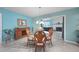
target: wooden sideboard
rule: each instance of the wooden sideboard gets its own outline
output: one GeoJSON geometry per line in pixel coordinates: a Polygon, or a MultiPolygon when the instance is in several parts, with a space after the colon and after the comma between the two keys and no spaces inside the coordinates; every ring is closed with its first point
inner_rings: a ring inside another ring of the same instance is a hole
{"type": "Polygon", "coordinates": [[[26,33],[27,28],[16,28],[15,31],[15,40],[22,38],[26,36],[27,36],[27,31],[26,33]]]}

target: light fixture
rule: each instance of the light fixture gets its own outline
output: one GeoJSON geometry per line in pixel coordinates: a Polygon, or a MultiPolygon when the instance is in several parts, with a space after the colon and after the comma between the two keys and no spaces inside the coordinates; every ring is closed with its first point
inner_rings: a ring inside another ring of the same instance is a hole
{"type": "Polygon", "coordinates": [[[36,21],[36,24],[39,24],[39,21],[36,21]]]}
{"type": "Polygon", "coordinates": [[[44,24],[44,21],[40,20],[42,21],[38,21],[37,19],[36,24],[44,24]]]}
{"type": "Polygon", "coordinates": [[[45,22],[41,21],[38,23],[43,25],[44,23],[45,22]]]}
{"type": "Polygon", "coordinates": [[[40,17],[40,8],[42,7],[38,7],[39,10],[38,11],[39,16],[38,17],[38,21],[37,19],[36,24],[40,25],[40,19],[39,21],[40,17]]]}

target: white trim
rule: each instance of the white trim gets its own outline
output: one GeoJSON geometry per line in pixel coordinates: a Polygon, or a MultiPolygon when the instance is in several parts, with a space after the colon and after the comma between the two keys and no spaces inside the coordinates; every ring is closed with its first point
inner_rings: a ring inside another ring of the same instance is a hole
{"type": "Polygon", "coordinates": [[[0,12],[0,45],[2,45],[2,14],[0,12]]]}
{"type": "Polygon", "coordinates": [[[74,41],[64,40],[66,42],[74,44],[79,45],[78,43],[74,41]]]}
{"type": "Polygon", "coordinates": [[[66,15],[64,15],[64,42],[66,39],[66,15]]]}
{"type": "Polygon", "coordinates": [[[54,16],[49,18],[57,17],[64,16],[64,40],[66,40],[66,15],[61,15],[57,16],[54,16]]]}

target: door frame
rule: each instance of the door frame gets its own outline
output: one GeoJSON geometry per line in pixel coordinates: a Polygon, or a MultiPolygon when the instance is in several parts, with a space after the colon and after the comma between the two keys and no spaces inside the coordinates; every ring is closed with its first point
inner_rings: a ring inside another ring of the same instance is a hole
{"type": "Polygon", "coordinates": [[[60,16],[64,17],[64,36],[63,40],[65,41],[66,39],[66,15],[57,15],[59,16],[54,16],[49,18],[57,17],[61,17],[60,16]]]}
{"type": "Polygon", "coordinates": [[[0,45],[2,45],[2,13],[0,13],[0,24],[1,22],[0,27],[0,33],[1,31],[0,36],[0,45]]]}

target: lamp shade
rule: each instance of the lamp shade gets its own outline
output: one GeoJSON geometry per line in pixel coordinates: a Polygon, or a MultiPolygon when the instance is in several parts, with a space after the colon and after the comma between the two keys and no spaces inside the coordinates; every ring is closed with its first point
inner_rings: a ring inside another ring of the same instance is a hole
{"type": "Polygon", "coordinates": [[[44,24],[44,22],[42,21],[40,22],[38,23],[40,24],[44,24]]]}

